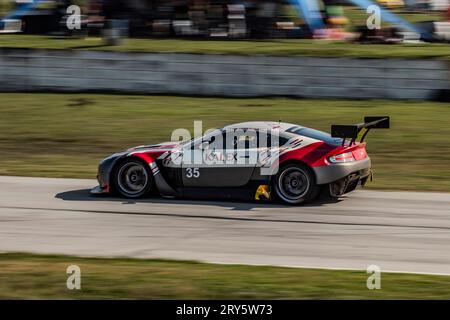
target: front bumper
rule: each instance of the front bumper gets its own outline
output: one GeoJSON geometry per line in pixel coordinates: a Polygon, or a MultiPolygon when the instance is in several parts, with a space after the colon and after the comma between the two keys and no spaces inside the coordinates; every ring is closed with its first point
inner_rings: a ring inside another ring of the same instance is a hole
{"type": "Polygon", "coordinates": [[[109,187],[107,183],[105,183],[105,181],[104,176],[100,174],[102,171],[100,165],[99,167],[99,173],[97,176],[97,180],[99,184],[99,185],[91,189],[90,192],[91,195],[98,195],[105,194],[109,193],[109,187]]]}
{"type": "Polygon", "coordinates": [[[357,175],[360,179],[368,177],[370,173],[371,161],[369,157],[362,160],[352,162],[331,164],[326,166],[316,167],[312,168],[315,174],[317,184],[320,185],[332,183],[351,175],[357,175]]]}
{"type": "Polygon", "coordinates": [[[108,193],[104,191],[104,188],[103,188],[99,185],[95,187],[90,190],[90,194],[93,195],[98,195],[108,193]]]}
{"type": "Polygon", "coordinates": [[[95,187],[90,190],[90,194],[93,195],[107,194],[110,193],[109,180],[108,174],[99,166],[99,171],[97,176],[97,180],[99,184],[99,185],[95,187]]]}
{"type": "Polygon", "coordinates": [[[90,193],[93,195],[106,194],[110,193],[110,183],[111,185],[110,179],[111,173],[116,162],[122,154],[115,154],[101,161],[98,167],[97,180],[99,185],[92,189],[91,189],[90,193]]]}

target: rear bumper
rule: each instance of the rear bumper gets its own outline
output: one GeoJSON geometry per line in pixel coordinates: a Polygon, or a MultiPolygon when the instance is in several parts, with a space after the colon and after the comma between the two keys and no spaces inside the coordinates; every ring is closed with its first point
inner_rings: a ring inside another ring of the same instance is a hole
{"type": "Polygon", "coordinates": [[[315,174],[316,179],[316,183],[319,185],[328,184],[337,181],[346,177],[353,174],[357,176],[361,179],[368,177],[370,173],[371,161],[369,157],[365,158],[365,159],[357,161],[344,163],[332,164],[326,166],[316,167],[312,168],[315,174]]]}

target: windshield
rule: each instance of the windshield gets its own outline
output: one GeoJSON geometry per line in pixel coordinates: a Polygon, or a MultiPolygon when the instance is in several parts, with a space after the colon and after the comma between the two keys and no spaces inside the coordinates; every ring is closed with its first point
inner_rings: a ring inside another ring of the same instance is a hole
{"type": "Polygon", "coordinates": [[[341,145],[342,143],[342,139],[340,138],[332,138],[330,134],[317,130],[309,128],[301,127],[293,127],[287,130],[287,132],[288,132],[296,134],[315,139],[320,140],[332,145],[341,145]]]}

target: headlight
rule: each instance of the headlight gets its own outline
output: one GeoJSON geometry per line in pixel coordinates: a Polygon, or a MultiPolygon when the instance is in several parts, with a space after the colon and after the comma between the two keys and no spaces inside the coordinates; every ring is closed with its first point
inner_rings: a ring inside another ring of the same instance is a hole
{"type": "Polygon", "coordinates": [[[342,163],[355,161],[355,159],[352,153],[353,152],[345,152],[347,153],[343,153],[333,156],[329,157],[328,160],[333,163],[342,163]]]}

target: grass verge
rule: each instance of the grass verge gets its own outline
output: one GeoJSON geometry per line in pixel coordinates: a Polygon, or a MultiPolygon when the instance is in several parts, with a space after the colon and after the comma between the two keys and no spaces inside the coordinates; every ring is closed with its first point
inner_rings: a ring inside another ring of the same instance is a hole
{"type": "Polygon", "coordinates": [[[381,290],[367,290],[366,283],[368,275],[363,271],[347,271],[259,266],[231,265],[223,265],[180,261],[144,260],[121,258],[111,259],[48,255],[38,255],[18,253],[2,253],[0,257],[0,299],[450,299],[450,276],[381,273],[381,290]],[[66,285],[67,276],[66,268],[74,264],[81,268],[81,290],[67,290],[66,285]]]}
{"type": "Polygon", "coordinates": [[[332,123],[360,123],[364,115],[390,115],[392,119],[391,130],[375,130],[369,134],[367,141],[374,168],[374,181],[367,185],[372,188],[419,190],[450,191],[450,139],[450,109],[447,103],[399,101],[325,100],[274,98],[243,99],[90,94],[0,93],[0,175],[95,178],[98,161],[111,153],[133,146],[170,140],[172,130],[179,128],[193,129],[193,120],[202,120],[204,130],[237,122],[253,120],[281,120],[328,131],[332,123]]]}
{"type": "Polygon", "coordinates": [[[393,45],[378,45],[356,44],[345,42],[291,39],[287,40],[205,40],[159,39],[127,39],[123,44],[116,46],[108,46],[104,44],[101,38],[52,37],[46,36],[22,35],[0,35],[0,48],[60,49],[132,52],[188,53],[209,54],[265,55],[282,56],[293,56],[300,55],[330,57],[399,58],[417,58],[450,59],[450,46],[446,44],[437,44],[423,43],[415,44],[409,43],[393,45]]]}

